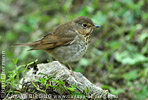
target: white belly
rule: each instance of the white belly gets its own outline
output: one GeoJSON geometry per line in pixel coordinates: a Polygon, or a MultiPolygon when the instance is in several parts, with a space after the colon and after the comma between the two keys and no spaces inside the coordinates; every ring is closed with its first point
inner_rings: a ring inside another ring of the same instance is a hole
{"type": "Polygon", "coordinates": [[[79,45],[77,44],[73,44],[66,46],[59,47],[54,49],[55,50],[51,50],[53,51],[49,53],[57,60],[63,62],[73,62],[78,61],[81,57],[82,59],[82,57],[86,52],[88,48],[88,44],[86,45],[85,46],[82,42],[80,46],[80,43],[79,45]]]}

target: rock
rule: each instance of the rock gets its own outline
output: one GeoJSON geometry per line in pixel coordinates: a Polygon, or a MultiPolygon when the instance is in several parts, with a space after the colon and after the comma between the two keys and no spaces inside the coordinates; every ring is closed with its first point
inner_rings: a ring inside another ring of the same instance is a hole
{"type": "MultiPolygon", "coordinates": [[[[107,90],[104,90],[97,86],[93,84],[84,76],[80,73],[78,72],[74,72],[74,76],[72,75],[70,70],[64,65],[63,65],[57,61],[52,61],[54,62],[43,64],[39,64],[37,65],[37,69],[31,68],[26,74],[23,79],[21,79],[19,88],[22,89],[23,86],[26,86],[22,84],[26,84],[33,82],[37,82],[34,80],[41,80],[39,79],[45,76],[43,74],[45,74],[49,76],[54,76],[54,80],[61,80],[66,83],[64,84],[68,87],[73,86],[75,86],[75,92],[78,93],[85,95],[86,98],[98,98],[107,99],[105,98],[111,99],[116,98],[116,96],[109,93],[108,92],[107,90]],[[42,74],[38,74],[41,73],[43,73],[42,74]]],[[[51,94],[51,95],[55,94],[59,94],[61,95],[65,94],[63,90],[63,92],[57,90],[57,89],[53,89],[49,91],[46,91],[47,94],[51,94]]],[[[36,90],[37,89],[38,92],[38,90],[37,88],[40,88],[41,86],[39,83],[37,86],[36,90]]],[[[54,84],[56,84],[56,82],[51,83],[54,84]]],[[[32,85],[30,84],[29,84],[29,86],[32,85]]],[[[28,87],[30,88],[32,87],[28,87]]],[[[67,93],[66,94],[67,96],[67,93]]]]}

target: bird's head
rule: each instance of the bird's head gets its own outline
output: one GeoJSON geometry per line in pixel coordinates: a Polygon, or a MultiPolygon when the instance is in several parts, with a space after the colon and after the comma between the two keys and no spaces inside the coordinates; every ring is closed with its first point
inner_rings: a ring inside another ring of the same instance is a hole
{"type": "Polygon", "coordinates": [[[99,25],[95,25],[90,18],[84,16],[80,16],[82,17],[79,17],[75,19],[72,21],[75,26],[75,31],[76,31],[83,35],[91,35],[91,34],[95,28],[99,28],[99,25]]]}

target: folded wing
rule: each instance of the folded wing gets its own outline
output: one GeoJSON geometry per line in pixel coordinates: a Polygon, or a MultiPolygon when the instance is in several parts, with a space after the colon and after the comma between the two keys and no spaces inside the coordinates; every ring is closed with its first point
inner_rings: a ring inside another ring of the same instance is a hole
{"type": "Polygon", "coordinates": [[[58,34],[55,33],[55,34],[50,33],[45,36],[39,40],[29,43],[19,44],[14,45],[17,46],[29,46],[33,48],[29,50],[47,50],[55,48],[63,45],[67,45],[71,43],[75,37],[76,35],[77,34],[73,31],[66,31],[66,33],[60,34],[56,33],[58,34]]]}

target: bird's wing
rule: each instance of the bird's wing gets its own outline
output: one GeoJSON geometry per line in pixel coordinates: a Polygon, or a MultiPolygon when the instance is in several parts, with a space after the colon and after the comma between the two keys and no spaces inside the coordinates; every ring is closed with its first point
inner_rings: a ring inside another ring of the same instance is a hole
{"type": "Polygon", "coordinates": [[[73,43],[75,36],[76,38],[77,33],[74,31],[72,26],[70,22],[62,25],[61,25],[54,30],[53,32],[46,35],[42,38],[39,40],[29,43],[19,44],[14,45],[17,46],[29,46],[33,48],[29,50],[49,50],[60,46],[67,45],[73,43]]]}
{"type": "Polygon", "coordinates": [[[72,43],[76,35],[76,32],[68,29],[65,29],[65,31],[61,31],[61,33],[59,28],[57,28],[57,30],[56,28],[54,32],[53,30],[53,32],[46,35],[42,38],[39,40],[29,43],[19,44],[14,45],[17,46],[29,46],[33,48],[29,50],[47,50],[55,48],[63,45],[67,45],[71,43],[71,41],[72,43]]]}
{"type": "Polygon", "coordinates": [[[47,50],[52,49],[63,45],[67,45],[71,43],[74,39],[76,35],[75,34],[73,31],[69,31],[67,34],[69,35],[63,34],[59,35],[55,34],[49,34],[45,36],[40,40],[34,42],[29,45],[34,48],[30,49],[32,50],[45,50],[49,49],[47,50]]]}

